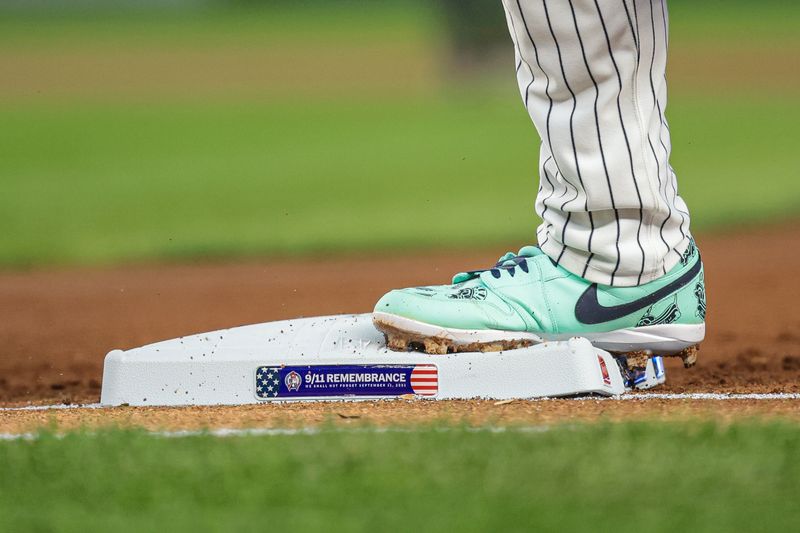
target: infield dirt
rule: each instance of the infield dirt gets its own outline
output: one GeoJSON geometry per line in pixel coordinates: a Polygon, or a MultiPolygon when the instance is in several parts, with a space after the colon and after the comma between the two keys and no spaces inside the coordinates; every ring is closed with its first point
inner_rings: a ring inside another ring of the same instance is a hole
{"type": "MultiPolygon", "coordinates": [[[[454,272],[491,265],[506,249],[498,247],[467,251],[424,252],[266,260],[232,263],[145,265],[108,268],[58,269],[0,273],[0,406],[17,406],[32,403],[93,403],[99,400],[103,358],[112,347],[124,349],[172,337],[238,325],[303,316],[370,311],[374,302],[389,288],[447,282],[454,272]]],[[[800,392],[800,282],[800,224],[793,222],[784,225],[696,237],[705,261],[708,302],[707,340],[702,344],[697,366],[685,371],[679,361],[668,361],[668,382],[658,392],[732,392],[743,393],[800,392]]],[[[518,402],[497,406],[492,402],[390,402],[304,407],[249,406],[244,408],[83,410],[55,412],[4,411],[0,417],[0,431],[25,430],[54,420],[67,427],[119,423],[157,427],[274,426],[280,421],[297,420],[313,424],[359,420],[380,424],[403,415],[415,422],[453,419],[476,423],[496,421],[537,423],[558,420],[655,416],[725,416],[726,411],[747,416],[767,414],[797,418],[800,404],[797,400],[698,402],[650,400],[621,402],[585,401],[518,402]]]]}

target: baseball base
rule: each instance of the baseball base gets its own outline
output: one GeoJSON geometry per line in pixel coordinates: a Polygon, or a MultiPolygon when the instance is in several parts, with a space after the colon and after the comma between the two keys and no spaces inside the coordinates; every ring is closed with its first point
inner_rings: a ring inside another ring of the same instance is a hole
{"type": "Polygon", "coordinates": [[[578,338],[501,352],[436,355],[414,352],[396,352],[387,349],[383,335],[374,328],[369,314],[317,317],[256,324],[173,339],[125,351],[113,350],[105,358],[101,400],[103,405],[172,406],[242,404],[299,400],[347,400],[415,397],[435,399],[506,399],[567,396],[594,394],[607,396],[625,393],[626,385],[643,388],[663,382],[663,369],[656,357],[634,384],[611,355],[592,346],[586,339],[578,338]]]}

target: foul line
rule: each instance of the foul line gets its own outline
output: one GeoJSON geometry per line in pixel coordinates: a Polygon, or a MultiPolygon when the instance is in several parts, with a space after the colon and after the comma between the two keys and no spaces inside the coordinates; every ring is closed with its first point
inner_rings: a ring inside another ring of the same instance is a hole
{"type": "MultiPolygon", "coordinates": [[[[374,434],[397,433],[415,433],[427,431],[443,432],[456,431],[462,431],[470,433],[543,433],[550,430],[552,426],[544,425],[535,426],[514,426],[449,428],[451,427],[429,428],[396,428],[388,427],[349,428],[341,427],[320,429],[319,428],[225,428],[202,430],[146,431],[149,436],[167,438],[180,438],[204,436],[211,436],[221,438],[235,437],[317,435],[323,433],[359,433],[374,434]]],[[[25,432],[27,433],[0,433],[0,441],[31,440],[36,440],[42,437],[42,433],[25,432]]],[[[58,433],[50,435],[58,439],[63,439],[68,435],[64,433],[58,433]]],[[[95,431],[88,435],[98,435],[95,431]]],[[[571,426],[562,426],[568,428],[571,426]]]]}
{"type": "Polygon", "coordinates": [[[647,400],[651,399],[682,400],[789,400],[796,400],[800,399],[800,393],[634,393],[616,397],[613,399],[624,400],[647,400]]]}
{"type": "Polygon", "coordinates": [[[35,411],[58,410],[83,409],[105,409],[110,407],[97,403],[93,404],[63,404],[41,405],[34,405],[14,407],[0,407],[0,412],[7,411],[35,411]]]}
{"type": "MultiPolygon", "coordinates": [[[[578,401],[636,401],[659,400],[711,400],[715,401],[732,400],[800,400],[800,393],[629,393],[624,395],[607,397],[601,396],[586,396],[569,398],[557,397],[526,399],[514,400],[522,402],[544,402],[557,400],[578,401]]],[[[95,403],[93,404],[68,404],[35,405],[12,407],[0,407],[0,412],[27,411],[65,410],[84,409],[112,409],[116,407],[95,403]]],[[[189,408],[202,406],[167,406],[149,405],[144,407],[153,408],[166,407],[189,408]]],[[[220,405],[212,407],[238,407],[235,405],[220,405]]],[[[341,400],[340,403],[352,403],[347,400],[341,400]]],[[[432,399],[424,399],[421,401],[437,401],[432,399]]]]}

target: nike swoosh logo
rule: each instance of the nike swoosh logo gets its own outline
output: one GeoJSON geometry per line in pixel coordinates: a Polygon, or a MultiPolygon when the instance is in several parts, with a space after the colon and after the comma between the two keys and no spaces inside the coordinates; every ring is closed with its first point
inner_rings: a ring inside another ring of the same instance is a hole
{"type": "Polygon", "coordinates": [[[687,285],[695,278],[702,268],[699,257],[695,264],[684,274],[675,280],[650,294],[631,302],[619,305],[607,307],[600,304],[598,300],[598,287],[596,282],[589,286],[580,296],[575,307],[575,316],[581,323],[589,325],[598,324],[618,319],[645,308],[687,285]]]}

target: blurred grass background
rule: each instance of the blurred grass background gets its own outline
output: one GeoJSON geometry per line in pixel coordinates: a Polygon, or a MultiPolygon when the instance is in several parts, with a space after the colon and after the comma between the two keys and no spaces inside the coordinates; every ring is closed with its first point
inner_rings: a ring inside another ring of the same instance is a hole
{"type": "MultiPolygon", "coordinates": [[[[513,74],[513,53],[499,2],[441,0],[428,2],[410,0],[301,2],[275,1],[5,2],[0,15],[0,267],[15,268],[53,264],[134,261],[503,244],[533,243],[538,221],[533,211],[538,140],[521,103],[513,74]]],[[[709,230],[794,216],[800,211],[796,126],[800,121],[800,4],[773,0],[765,2],[671,0],[670,118],[673,135],[673,162],[696,229],[709,230]]]]}
{"type": "Polygon", "coordinates": [[[698,421],[667,422],[580,424],[506,431],[453,426],[386,431],[350,428],[311,434],[219,438],[210,435],[168,439],[137,431],[72,432],[61,438],[51,434],[28,440],[0,442],[0,525],[4,531],[255,531],[276,529],[299,531],[599,531],[621,532],[659,531],[794,531],[800,518],[796,497],[800,482],[800,428],[797,424],[747,421],[724,425],[698,421]]]}

